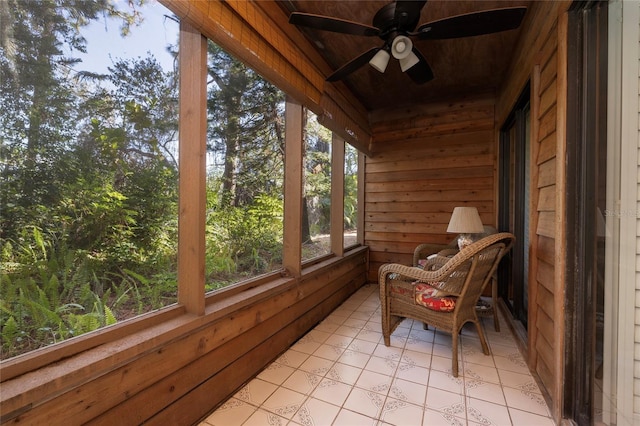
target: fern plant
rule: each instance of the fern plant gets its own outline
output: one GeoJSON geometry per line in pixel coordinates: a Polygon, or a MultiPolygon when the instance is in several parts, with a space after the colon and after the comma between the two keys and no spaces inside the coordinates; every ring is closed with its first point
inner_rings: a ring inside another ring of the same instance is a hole
{"type": "Polygon", "coordinates": [[[79,335],[117,322],[116,317],[108,305],[110,291],[103,293],[101,298],[94,290],[98,285],[99,281],[94,274],[89,273],[86,254],[80,251],[70,252],[64,244],[56,244],[44,237],[39,229],[35,227],[26,231],[19,242],[5,242],[1,248],[0,269],[0,333],[2,340],[2,358],[6,358],[79,335]]]}

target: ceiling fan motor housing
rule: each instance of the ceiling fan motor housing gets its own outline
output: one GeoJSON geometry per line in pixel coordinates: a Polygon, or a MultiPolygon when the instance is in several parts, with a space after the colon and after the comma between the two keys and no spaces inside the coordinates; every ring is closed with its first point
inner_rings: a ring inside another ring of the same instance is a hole
{"type": "Polygon", "coordinates": [[[381,8],[376,14],[373,19],[373,26],[381,30],[380,37],[385,40],[391,31],[402,31],[409,32],[414,30],[418,24],[420,19],[420,13],[415,14],[413,16],[407,11],[400,10],[396,11],[397,2],[392,2],[381,8]]]}

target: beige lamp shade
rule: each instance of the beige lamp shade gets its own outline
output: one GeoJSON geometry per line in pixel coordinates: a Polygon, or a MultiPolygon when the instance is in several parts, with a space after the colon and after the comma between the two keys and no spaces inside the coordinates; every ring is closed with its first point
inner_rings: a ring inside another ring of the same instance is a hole
{"type": "Polygon", "coordinates": [[[455,207],[450,220],[447,230],[447,232],[452,233],[470,234],[475,233],[482,233],[484,230],[483,225],[476,207],[455,207]]]}

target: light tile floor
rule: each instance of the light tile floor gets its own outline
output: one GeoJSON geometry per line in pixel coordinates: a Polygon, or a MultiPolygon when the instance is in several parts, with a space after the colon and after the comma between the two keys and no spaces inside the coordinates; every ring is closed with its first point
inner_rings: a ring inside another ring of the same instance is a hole
{"type": "Polygon", "coordinates": [[[482,319],[492,356],[484,356],[474,326],[466,326],[462,333],[460,352],[460,374],[457,379],[451,375],[451,335],[435,330],[424,330],[421,323],[407,319],[393,332],[390,347],[384,345],[381,330],[380,306],[377,285],[366,285],[360,289],[319,324],[203,421],[199,426],[308,425],[322,426],[397,425],[500,425],[537,426],[554,425],[548,408],[516,345],[513,337],[504,324],[500,333],[494,331],[492,318],[482,319]]]}

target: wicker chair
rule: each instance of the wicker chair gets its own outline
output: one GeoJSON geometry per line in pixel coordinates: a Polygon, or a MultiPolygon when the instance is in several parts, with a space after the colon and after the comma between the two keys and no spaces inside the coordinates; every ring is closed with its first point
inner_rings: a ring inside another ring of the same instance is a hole
{"type": "MultiPolygon", "coordinates": [[[[438,253],[444,250],[453,250],[449,253],[457,252],[458,248],[457,242],[457,238],[454,238],[448,245],[428,243],[419,245],[415,248],[413,258],[413,266],[418,267],[420,260],[425,260],[430,256],[438,253]]],[[[498,292],[497,281],[497,270],[493,276],[491,282],[491,296],[492,302],[490,306],[484,304],[477,309],[477,315],[485,317],[492,317],[494,322],[494,327],[496,332],[500,331],[499,317],[497,311],[498,292]]],[[[497,233],[497,229],[491,226],[484,226],[484,232],[478,237],[481,238],[497,233]]]]}
{"type": "MultiPolygon", "coordinates": [[[[417,246],[414,251],[413,258],[413,266],[418,267],[420,260],[425,259],[432,254],[436,254],[443,250],[458,250],[457,237],[453,239],[447,244],[424,243],[417,246]]],[[[495,227],[485,225],[483,233],[479,235],[478,239],[494,234],[498,232],[495,227]]]]}
{"type": "Polygon", "coordinates": [[[452,371],[454,376],[458,377],[458,334],[465,323],[472,322],[476,325],[484,353],[489,356],[489,349],[476,312],[476,304],[484,288],[492,278],[500,260],[513,244],[515,237],[509,233],[498,233],[486,237],[458,251],[447,250],[428,260],[424,268],[410,267],[398,264],[385,264],[379,268],[379,278],[382,318],[382,329],[385,345],[390,346],[390,336],[404,318],[411,318],[443,330],[452,334],[452,371]],[[432,284],[447,294],[457,298],[452,312],[443,312],[427,308],[415,301],[414,283],[419,281],[432,284]],[[444,254],[454,254],[450,258],[444,254]]]}

